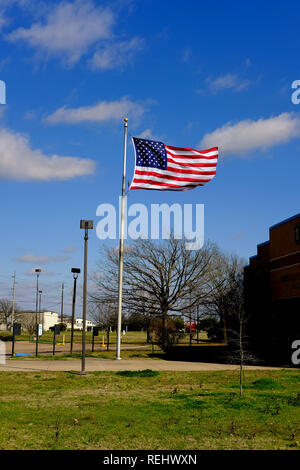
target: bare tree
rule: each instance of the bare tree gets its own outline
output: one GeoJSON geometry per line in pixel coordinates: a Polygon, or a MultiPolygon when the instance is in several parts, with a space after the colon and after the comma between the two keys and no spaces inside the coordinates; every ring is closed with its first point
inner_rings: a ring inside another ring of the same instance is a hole
{"type": "MultiPolygon", "coordinates": [[[[162,342],[163,348],[165,343],[164,338],[165,324],[169,313],[177,314],[189,309],[193,309],[205,298],[210,295],[213,288],[211,282],[211,273],[215,268],[216,257],[218,250],[215,245],[207,243],[201,250],[191,251],[185,249],[185,241],[172,238],[161,243],[156,243],[152,241],[139,239],[125,248],[124,265],[123,296],[124,312],[140,312],[142,307],[144,313],[161,318],[162,326],[162,342]]],[[[94,279],[98,290],[89,297],[92,301],[116,304],[118,293],[118,253],[116,249],[106,251],[99,264],[100,272],[94,279]]]]}
{"type": "Polygon", "coordinates": [[[234,255],[229,256],[219,252],[216,258],[216,263],[214,271],[211,274],[211,283],[214,289],[212,289],[210,297],[205,304],[206,315],[215,315],[220,321],[221,326],[223,330],[223,339],[224,343],[227,343],[227,327],[228,318],[231,313],[232,305],[232,288],[233,290],[232,280],[237,278],[241,279],[245,262],[244,260],[234,255]]]}
{"type": "MultiPolygon", "coordinates": [[[[12,309],[13,304],[12,301],[4,298],[0,300],[0,323],[4,323],[6,325],[6,329],[8,330],[10,326],[11,321],[12,309]]],[[[15,321],[18,317],[19,308],[15,303],[14,310],[15,314],[14,319],[15,321]]]]}
{"type": "Polygon", "coordinates": [[[239,366],[239,373],[240,395],[241,397],[243,395],[244,373],[244,363],[257,361],[257,359],[253,353],[249,348],[249,339],[247,335],[247,328],[248,318],[245,312],[243,276],[241,273],[232,273],[229,280],[230,286],[227,292],[226,301],[229,310],[228,321],[229,325],[228,330],[228,341],[230,349],[229,358],[232,362],[238,362],[239,366]]]}
{"type": "Polygon", "coordinates": [[[21,323],[23,329],[27,331],[30,337],[31,340],[36,333],[36,318],[35,313],[31,312],[23,312],[25,313],[20,313],[19,319],[21,323]]]}
{"type": "Polygon", "coordinates": [[[106,302],[94,301],[89,303],[89,312],[92,319],[99,327],[106,331],[107,341],[107,349],[109,352],[110,336],[110,332],[112,328],[116,329],[117,325],[117,312],[116,305],[106,302]]]}

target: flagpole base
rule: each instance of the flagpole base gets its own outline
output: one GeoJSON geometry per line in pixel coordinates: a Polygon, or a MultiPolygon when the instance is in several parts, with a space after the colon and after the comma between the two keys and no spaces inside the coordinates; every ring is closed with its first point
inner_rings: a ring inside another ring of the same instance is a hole
{"type": "Polygon", "coordinates": [[[117,360],[121,360],[123,359],[119,356],[118,356],[114,359],[117,360]]]}

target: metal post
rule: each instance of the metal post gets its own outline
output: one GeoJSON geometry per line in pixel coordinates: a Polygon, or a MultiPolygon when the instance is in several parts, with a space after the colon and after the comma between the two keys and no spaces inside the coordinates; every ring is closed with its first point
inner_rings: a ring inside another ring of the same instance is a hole
{"type": "Polygon", "coordinates": [[[39,332],[39,324],[37,324],[36,327],[36,356],[38,356],[38,348],[39,332]]]}
{"type": "Polygon", "coordinates": [[[14,357],[15,341],[15,335],[14,326],[13,328],[13,332],[12,347],[12,352],[11,356],[14,357]]]}
{"type": "Polygon", "coordinates": [[[38,310],[39,304],[38,306],[39,288],[39,275],[41,271],[41,269],[35,269],[35,272],[37,276],[36,293],[36,357],[38,354],[38,310]]]}
{"type": "Polygon", "coordinates": [[[86,311],[87,289],[87,263],[88,241],[88,229],[87,222],[85,227],[84,244],[84,271],[83,294],[83,319],[82,342],[82,358],[81,375],[85,375],[86,374],[85,367],[85,360],[86,338],[86,311]]]}
{"type": "Polygon", "coordinates": [[[74,279],[73,291],[72,310],[72,315],[71,334],[71,339],[70,352],[72,355],[73,347],[74,327],[75,313],[75,306],[76,296],[76,292],[77,276],[75,275],[73,275],[74,279]]]}
{"type": "Polygon", "coordinates": [[[83,314],[82,337],[82,352],[81,375],[86,375],[85,366],[85,362],[86,340],[86,318],[87,296],[87,264],[88,242],[88,230],[93,228],[93,220],[80,220],[80,228],[85,230],[84,241],[84,270],[83,293],[83,314]]]}
{"type": "Polygon", "coordinates": [[[63,310],[64,304],[63,306],[64,302],[64,283],[62,283],[61,301],[61,324],[63,324],[63,310]]]}
{"type": "Polygon", "coordinates": [[[94,332],[92,332],[92,352],[94,352],[94,332]]]}
{"type": "Polygon", "coordinates": [[[39,290],[39,305],[38,314],[39,312],[38,317],[38,323],[41,323],[41,300],[42,290],[39,290]]]}
{"type": "Polygon", "coordinates": [[[54,329],[53,344],[53,355],[55,355],[55,348],[56,334],[55,326],[54,325],[54,329]]]}
{"type": "Polygon", "coordinates": [[[37,276],[36,291],[36,326],[38,323],[38,301],[39,285],[39,273],[41,272],[36,269],[35,271],[37,276]]]}
{"type": "Polygon", "coordinates": [[[125,194],[126,172],[126,164],[127,142],[127,137],[128,119],[124,117],[124,151],[123,166],[122,189],[122,199],[121,220],[120,235],[119,258],[119,282],[118,305],[118,311],[117,334],[116,359],[119,360],[121,359],[120,353],[121,347],[121,335],[122,313],[122,299],[123,277],[123,266],[124,244],[124,222],[125,200],[125,194]]]}

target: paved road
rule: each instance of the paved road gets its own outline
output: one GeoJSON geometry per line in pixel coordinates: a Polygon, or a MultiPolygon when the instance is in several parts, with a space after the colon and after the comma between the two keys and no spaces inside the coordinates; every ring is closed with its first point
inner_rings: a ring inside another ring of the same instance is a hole
{"type": "MultiPolygon", "coordinates": [[[[15,354],[31,354],[35,355],[35,350],[36,346],[35,342],[23,341],[17,341],[15,344],[15,354]]],[[[38,346],[38,351],[39,355],[44,354],[48,355],[52,355],[53,349],[53,345],[50,343],[44,343],[40,342],[38,346]]],[[[122,343],[122,350],[137,350],[150,349],[152,345],[136,344],[130,344],[122,343]]],[[[63,353],[70,353],[70,344],[66,343],[65,345],[60,344],[56,344],[55,350],[56,354],[63,353]]],[[[102,347],[100,343],[96,343],[94,348],[95,352],[99,352],[106,351],[106,346],[102,347]]],[[[12,349],[12,342],[5,342],[6,354],[10,354],[12,349]]],[[[81,352],[81,343],[74,343],[73,348],[73,352],[81,352]]],[[[86,343],[86,350],[87,352],[92,350],[92,343],[86,343]]],[[[110,350],[115,350],[116,346],[113,342],[110,346],[110,350]]]]}
{"type": "MultiPolygon", "coordinates": [[[[239,370],[237,365],[177,361],[172,361],[147,358],[135,359],[124,359],[120,361],[109,359],[86,358],[86,371],[109,371],[132,370],[137,370],[150,369],[160,371],[198,371],[239,370]]],[[[22,371],[26,372],[35,371],[81,371],[81,360],[70,360],[7,360],[5,364],[0,364],[0,371],[22,371]]],[[[246,366],[245,369],[252,370],[274,370],[279,368],[255,366],[246,366]]]]}

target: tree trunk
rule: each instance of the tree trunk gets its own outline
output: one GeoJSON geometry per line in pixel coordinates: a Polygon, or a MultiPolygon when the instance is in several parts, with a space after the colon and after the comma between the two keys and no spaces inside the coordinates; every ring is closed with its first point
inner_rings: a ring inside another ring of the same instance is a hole
{"type": "MultiPolygon", "coordinates": [[[[241,323],[240,323],[239,340],[240,358],[240,397],[242,397],[243,393],[243,363],[244,359],[243,342],[243,327],[241,323]]],[[[241,318],[240,321],[241,322],[241,318]]]]}
{"type": "Polygon", "coordinates": [[[242,397],[243,393],[243,364],[241,361],[240,366],[240,397],[242,397]]]}
{"type": "Polygon", "coordinates": [[[147,343],[149,343],[151,339],[150,336],[150,326],[148,322],[146,326],[147,338],[147,343]]]}
{"type": "Polygon", "coordinates": [[[224,313],[223,318],[223,334],[224,332],[223,340],[226,345],[227,343],[227,330],[226,317],[224,313]]]}
{"type": "Polygon", "coordinates": [[[165,336],[166,336],[165,333],[166,314],[164,313],[163,312],[162,319],[162,349],[164,352],[166,344],[165,339],[166,339],[165,336]]]}

